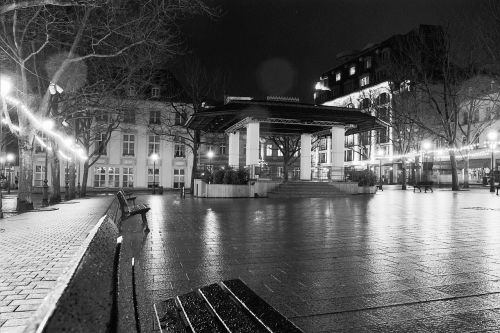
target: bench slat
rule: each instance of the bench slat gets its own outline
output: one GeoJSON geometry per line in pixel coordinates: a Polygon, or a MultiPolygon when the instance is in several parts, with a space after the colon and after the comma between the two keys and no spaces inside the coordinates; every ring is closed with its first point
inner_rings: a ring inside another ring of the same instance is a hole
{"type": "Polygon", "coordinates": [[[223,326],[215,316],[213,316],[204,300],[194,291],[177,297],[177,298],[186,317],[191,327],[194,332],[209,332],[218,333],[227,332],[223,326]]]}
{"type": "Polygon", "coordinates": [[[175,303],[175,299],[172,298],[161,302],[156,305],[157,319],[161,328],[164,332],[171,333],[177,332],[182,333],[187,333],[188,331],[185,326],[179,311],[176,307],[175,303]]]}
{"type": "Polygon", "coordinates": [[[304,332],[296,326],[290,321],[262,299],[240,280],[238,279],[234,279],[232,280],[227,280],[222,282],[222,285],[246,308],[261,322],[272,332],[289,333],[304,332]]]}

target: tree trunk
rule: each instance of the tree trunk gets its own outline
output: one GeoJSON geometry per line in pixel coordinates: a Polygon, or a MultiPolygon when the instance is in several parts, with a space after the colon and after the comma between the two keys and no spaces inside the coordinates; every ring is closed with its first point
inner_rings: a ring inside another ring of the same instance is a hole
{"type": "Polygon", "coordinates": [[[470,162],[469,159],[469,155],[467,154],[464,160],[464,179],[463,188],[469,188],[469,166],[470,162]]]}
{"type": "Polygon", "coordinates": [[[402,162],[402,190],[406,190],[407,189],[406,174],[407,173],[406,169],[407,167],[406,160],[403,159],[402,162]]]}
{"type": "Polygon", "coordinates": [[[18,178],[19,189],[17,202],[17,206],[16,210],[19,212],[24,212],[33,209],[33,204],[31,194],[33,191],[33,170],[32,155],[33,151],[31,146],[28,143],[28,138],[24,135],[19,138],[19,180],[18,178]]]}
{"type": "Polygon", "coordinates": [[[194,194],[194,182],[198,167],[198,151],[200,143],[200,139],[201,135],[200,136],[200,131],[196,130],[194,134],[193,147],[192,151],[193,153],[193,160],[191,174],[190,189],[191,187],[191,194],[194,194]]]}
{"type": "Polygon", "coordinates": [[[89,172],[89,164],[88,160],[85,160],[84,164],[82,180],[81,187],[81,195],[79,196],[83,197],[86,196],[87,181],[89,172]]]}
{"type": "Polygon", "coordinates": [[[75,184],[76,178],[76,166],[74,162],[73,162],[69,164],[69,197],[70,199],[74,199],[76,196],[76,182],[75,184]]]}
{"type": "Polygon", "coordinates": [[[451,168],[452,176],[452,191],[459,191],[459,185],[457,169],[457,165],[455,153],[453,150],[450,150],[449,152],[451,168]]]}
{"type": "Polygon", "coordinates": [[[57,155],[54,154],[51,159],[51,165],[52,185],[52,189],[50,197],[50,203],[58,203],[61,201],[60,182],[60,162],[57,156],[57,155]]]}
{"type": "Polygon", "coordinates": [[[288,175],[288,161],[285,161],[284,159],[283,168],[283,181],[286,182],[289,180],[288,175]]]}

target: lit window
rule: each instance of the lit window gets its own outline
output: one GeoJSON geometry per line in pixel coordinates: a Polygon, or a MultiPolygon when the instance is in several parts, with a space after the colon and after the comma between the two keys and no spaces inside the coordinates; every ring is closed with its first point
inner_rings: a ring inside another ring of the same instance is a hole
{"type": "Polygon", "coordinates": [[[175,115],[174,125],[182,125],[183,121],[183,119],[182,115],[178,112],[176,112],[175,115]]]}
{"type": "Polygon", "coordinates": [[[335,75],[335,81],[340,81],[341,79],[341,72],[337,72],[335,75]]]}
{"type": "Polygon", "coordinates": [[[35,165],[34,172],[34,186],[43,186],[43,181],[45,177],[45,166],[41,165],[35,165]]]}
{"type": "MultiPolygon", "coordinates": [[[[151,167],[149,167],[148,170],[148,188],[152,188],[154,183],[155,185],[156,188],[159,184],[159,168],[155,167],[154,169],[151,167]]],[[[155,164],[158,165],[158,164],[159,163],[155,164]]]]}
{"type": "Polygon", "coordinates": [[[148,146],[149,150],[148,151],[149,155],[156,154],[160,153],[159,152],[160,144],[160,139],[158,135],[149,135],[149,142],[148,146]]]}
{"type": "Polygon", "coordinates": [[[160,111],[154,110],[155,111],[150,111],[150,116],[149,123],[152,124],[159,124],[161,123],[160,119],[161,113],[160,111]]]}
{"type": "Polygon", "coordinates": [[[360,78],[360,86],[363,87],[369,84],[370,82],[369,75],[366,75],[360,78]]]}
{"type": "Polygon", "coordinates": [[[113,188],[118,188],[119,186],[119,181],[120,177],[119,168],[109,167],[108,170],[108,187],[113,188]]]}
{"type": "Polygon", "coordinates": [[[94,187],[105,187],[106,172],[106,168],[104,167],[95,167],[94,172],[94,187]]]}
{"type": "Polygon", "coordinates": [[[96,148],[96,152],[100,155],[107,155],[107,148],[106,139],[106,135],[102,133],[98,133],[96,137],[95,144],[96,148]]]}
{"type": "Polygon", "coordinates": [[[133,187],[134,185],[134,169],[132,168],[123,168],[122,185],[122,187],[133,187]]]}
{"type": "Polygon", "coordinates": [[[130,134],[126,134],[124,135],[123,136],[123,156],[134,156],[135,139],[135,135],[130,134]]]}
{"type": "Polygon", "coordinates": [[[273,148],[272,150],[272,145],[266,145],[266,156],[270,156],[274,155],[272,153],[273,148]]]}
{"type": "Polygon", "coordinates": [[[219,147],[219,154],[221,155],[225,155],[226,153],[227,148],[225,143],[221,143],[219,147]]]}
{"type": "Polygon", "coordinates": [[[156,87],[153,87],[151,91],[153,99],[154,98],[160,97],[160,88],[156,87]]]}
{"type": "Polygon", "coordinates": [[[185,170],[183,169],[174,169],[174,188],[180,188],[184,187],[185,181],[184,174],[185,176],[185,170]]]}
{"type": "Polygon", "coordinates": [[[174,153],[174,157],[180,158],[184,158],[185,156],[185,144],[183,143],[178,143],[180,142],[176,143],[175,142],[174,153]]]}
{"type": "Polygon", "coordinates": [[[351,76],[355,74],[356,72],[356,67],[357,66],[353,65],[349,68],[349,73],[351,76]]]}
{"type": "Polygon", "coordinates": [[[282,151],[283,147],[282,146],[279,146],[278,150],[277,148],[277,156],[283,157],[281,156],[283,156],[283,152],[282,151]]]}
{"type": "Polygon", "coordinates": [[[372,67],[372,58],[370,57],[366,57],[364,60],[366,70],[367,69],[368,69],[372,67]]]}

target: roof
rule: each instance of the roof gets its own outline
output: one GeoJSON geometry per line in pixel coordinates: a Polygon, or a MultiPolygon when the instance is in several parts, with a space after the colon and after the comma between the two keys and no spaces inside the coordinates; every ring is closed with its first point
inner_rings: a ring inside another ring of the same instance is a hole
{"type": "Polygon", "coordinates": [[[207,109],[194,114],[188,119],[186,126],[192,129],[218,133],[234,131],[244,127],[251,120],[258,120],[260,124],[260,131],[261,135],[279,134],[284,135],[298,135],[304,133],[316,133],[329,129],[333,126],[340,125],[348,127],[346,135],[387,127],[389,125],[375,117],[352,108],[326,106],[298,103],[292,103],[268,101],[233,101],[227,104],[207,109]]]}

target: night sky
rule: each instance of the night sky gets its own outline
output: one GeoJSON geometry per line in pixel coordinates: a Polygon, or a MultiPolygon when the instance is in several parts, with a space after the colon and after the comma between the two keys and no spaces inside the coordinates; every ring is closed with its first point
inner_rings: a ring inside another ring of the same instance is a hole
{"type": "Polygon", "coordinates": [[[321,73],[337,65],[336,54],[345,50],[360,49],[370,42],[376,43],[384,40],[395,34],[404,34],[420,24],[441,24],[460,13],[473,11],[477,6],[479,0],[301,0],[218,0],[225,14],[214,22],[204,18],[198,18],[186,28],[187,44],[208,68],[220,68],[228,75],[229,81],[225,91],[227,95],[240,96],[252,96],[261,99],[268,95],[275,95],[299,97],[301,102],[312,103],[313,88],[321,73]]]}

